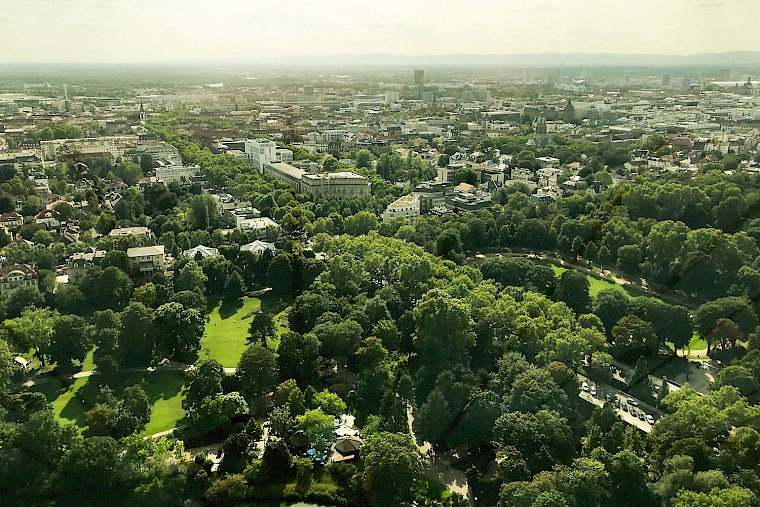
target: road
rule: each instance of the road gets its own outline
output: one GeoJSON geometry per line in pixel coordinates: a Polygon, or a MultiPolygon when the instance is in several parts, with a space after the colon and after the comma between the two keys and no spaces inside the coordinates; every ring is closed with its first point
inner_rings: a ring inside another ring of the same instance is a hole
{"type": "Polygon", "coordinates": [[[641,420],[634,416],[628,411],[622,410],[622,406],[626,405],[630,408],[626,401],[630,398],[634,399],[638,405],[637,412],[643,409],[644,413],[652,415],[656,421],[663,417],[663,413],[657,409],[611,386],[591,380],[583,375],[578,374],[578,378],[580,382],[585,382],[596,387],[597,391],[596,396],[592,396],[589,392],[580,391],[579,396],[582,399],[596,406],[602,407],[606,402],[605,396],[609,394],[612,402],[616,398],[620,400],[621,408],[615,409],[619,416],[627,423],[647,433],[651,431],[651,425],[645,420],[641,420]]]}

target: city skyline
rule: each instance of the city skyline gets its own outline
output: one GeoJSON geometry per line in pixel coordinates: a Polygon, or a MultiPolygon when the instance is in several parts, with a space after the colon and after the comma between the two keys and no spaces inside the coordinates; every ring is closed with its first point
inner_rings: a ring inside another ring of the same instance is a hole
{"type": "Polygon", "coordinates": [[[0,8],[0,39],[6,49],[3,63],[153,63],[257,61],[307,55],[360,55],[373,54],[426,55],[465,54],[527,54],[557,52],[679,55],[760,50],[754,34],[753,20],[760,18],[760,4],[751,1],[687,0],[620,2],[591,0],[569,3],[556,0],[499,2],[486,0],[474,4],[460,0],[420,1],[410,5],[394,0],[373,4],[358,4],[342,0],[327,3],[290,0],[275,4],[230,0],[215,3],[166,0],[150,3],[128,0],[7,0],[0,8]]]}

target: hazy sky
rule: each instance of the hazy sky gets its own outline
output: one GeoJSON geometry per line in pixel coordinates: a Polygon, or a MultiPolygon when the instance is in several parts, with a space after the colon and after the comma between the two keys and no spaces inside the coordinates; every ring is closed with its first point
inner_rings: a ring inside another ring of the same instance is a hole
{"type": "Polygon", "coordinates": [[[0,5],[0,62],[158,62],[229,61],[293,55],[386,53],[401,54],[595,52],[682,54],[760,49],[757,24],[760,19],[760,0],[323,0],[1,0],[0,5]]]}

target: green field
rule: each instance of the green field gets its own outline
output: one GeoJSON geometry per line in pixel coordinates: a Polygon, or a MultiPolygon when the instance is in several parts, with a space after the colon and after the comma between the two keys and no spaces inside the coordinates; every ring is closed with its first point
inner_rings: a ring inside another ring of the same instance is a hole
{"type": "MultiPolygon", "coordinates": [[[[109,380],[109,386],[117,392],[128,386],[141,383],[152,404],[151,418],[142,434],[148,435],[173,428],[186,413],[181,406],[181,391],[185,376],[182,371],[171,370],[159,371],[128,372],[109,380]]],[[[87,428],[86,412],[97,403],[97,398],[103,379],[98,374],[73,380],[49,376],[38,380],[37,384],[31,389],[44,393],[52,405],[54,413],[61,422],[75,425],[83,430],[87,428]]]]}
{"type": "MultiPolygon", "coordinates": [[[[610,289],[618,290],[626,294],[631,297],[652,296],[641,290],[630,286],[625,286],[588,274],[586,274],[590,284],[589,292],[591,296],[595,296],[603,290],[610,289]]],[[[556,275],[559,276],[568,269],[553,262],[545,260],[538,260],[539,263],[552,267],[556,275]]]]}
{"type": "Polygon", "coordinates": [[[206,331],[201,341],[201,351],[199,355],[202,358],[209,358],[217,360],[225,367],[236,367],[243,352],[247,347],[248,328],[251,322],[252,314],[258,311],[261,306],[261,299],[252,297],[246,297],[231,304],[221,301],[216,303],[209,315],[209,320],[206,325],[206,331]]]}

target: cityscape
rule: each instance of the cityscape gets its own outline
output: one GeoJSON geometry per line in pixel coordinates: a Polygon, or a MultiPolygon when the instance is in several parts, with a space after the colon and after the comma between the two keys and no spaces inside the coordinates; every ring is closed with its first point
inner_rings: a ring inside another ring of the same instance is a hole
{"type": "Polygon", "coordinates": [[[507,507],[760,507],[760,48],[748,34],[760,4],[676,1],[664,8],[645,0],[638,6],[583,0],[575,8],[562,2],[466,5],[460,0],[364,6],[295,1],[272,5],[158,2],[148,8],[133,0],[11,1],[0,9],[9,55],[0,66],[0,506],[346,507],[374,506],[507,507]],[[62,28],[58,46],[37,32],[46,49],[29,39],[34,18],[39,29],[62,28]],[[646,12],[652,23],[631,32],[628,17],[646,12]],[[736,28],[720,36],[706,28],[730,23],[736,28]],[[486,19],[470,22],[461,16],[477,12],[486,19]]]}

